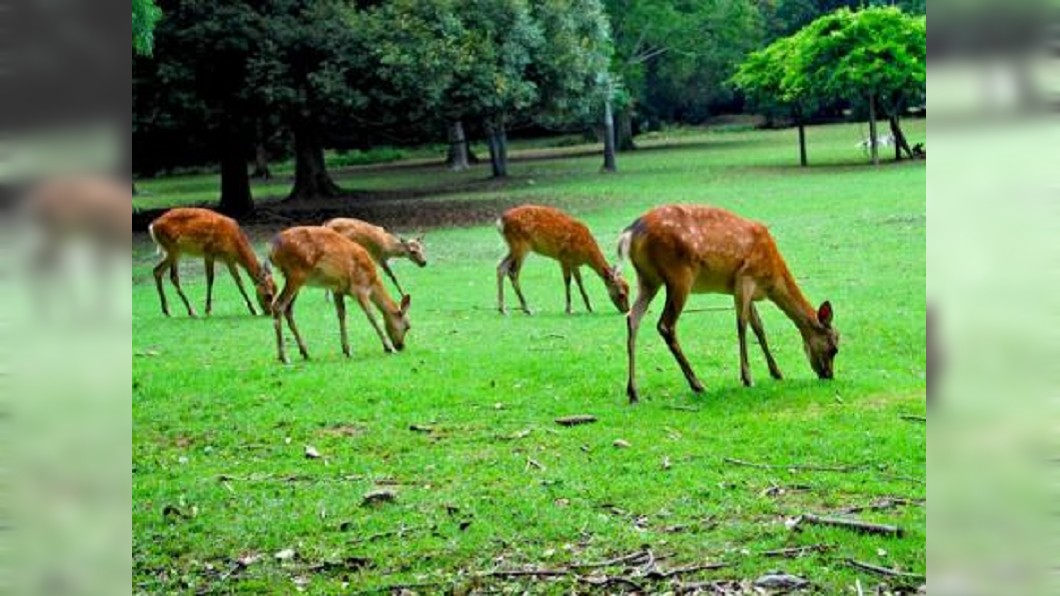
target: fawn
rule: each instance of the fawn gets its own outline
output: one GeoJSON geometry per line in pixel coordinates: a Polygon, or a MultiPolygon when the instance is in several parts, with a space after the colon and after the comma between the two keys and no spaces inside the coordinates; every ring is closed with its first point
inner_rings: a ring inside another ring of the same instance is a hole
{"type": "Polygon", "coordinates": [[[268,314],[275,291],[275,286],[269,269],[260,263],[247,237],[235,220],[210,210],[199,208],[174,208],[156,219],[149,225],[148,230],[160,253],[164,255],[163,260],[154,267],[154,275],[163,313],[169,317],[169,309],[162,281],[163,272],[168,268],[170,273],[170,279],[187,309],[189,316],[196,317],[193,307],[180,286],[178,264],[180,257],[185,254],[204,257],[207,288],[205,313],[209,315],[212,310],[212,293],[215,260],[220,260],[226,264],[239,289],[251,314],[257,315],[247,294],[236,265],[242,266],[252,278],[256,291],[258,302],[264,314],[268,314]]]}
{"type": "Polygon", "coordinates": [[[820,379],[832,379],[834,374],[833,362],[838,351],[839,335],[832,326],[833,310],[828,300],[815,310],[799,289],[766,227],[719,208],[704,206],[669,205],[653,209],[636,220],[620,236],[618,250],[620,259],[629,257],[638,274],[638,295],[627,317],[628,382],[627,394],[631,404],[639,401],[635,378],[635,340],[641,320],[660,287],[666,286],[667,294],[664,310],[658,322],[658,329],[694,392],[703,392],[703,386],[691,368],[677,340],[676,324],[690,293],[713,293],[728,294],[734,297],[740,353],[741,380],[748,387],[752,382],[746,347],[746,325],[750,323],[764,353],[772,378],[781,379],[782,375],[768,347],[764,330],[754,302],[766,298],[775,303],[792,321],[800,332],[810,365],[820,379]]]}
{"type": "Polygon", "coordinates": [[[404,338],[410,327],[407,315],[411,300],[409,295],[404,295],[399,305],[390,298],[377,274],[374,261],[366,249],[330,228],[313,226],[287,228],[269,242],[269,260],[284,273],[285,283],[272,308],[279,360],[285,364],[289,362],[285,353],[281,317],[285,317],[303,358],[309,359],[308,352],[296,326],[293,315],[293,306],[299,290],[305,285],[321,287],[331,291],[339,321],[342,351],[346,358],[350,356],[346,325],[344,296],[349,295],[355,298],[380,338],[387,353],[404,349],[404,338]],[[385,330],[381,328],[372,310],[373,304],[384,316],[385,330]]]}
{"type": "Polygon", "coordinates": [[[608,264],[588,228],[582,223],[557,209],[542,206],[524,205],[507,210],[497,222],[497,227],[509,248],[508,254],[502,259],[497,268],[497,289],[498,309],[503,314],[507,313],[504,303],[504,276],[508,276],[520,302],[522,310],[527,314],[531,314],[520,287],[519,276],[522,264],[529,252],[534,252],[560,261],[564,280],[566,301],[566,313],[572,313],[570,285],[571,277],[575,279],[587,310],[592,313],[592,308],[584,288],[580,271],[580,266],[587,265],[603,280],[614,306],[623,314],[629,310],[629,286],[622,276],[618,266],[612,267],[608,264]]]}
{"type": "Polygon", "coordinates": [[[325,222],[324,226],[337,232],[359,244],[366,249],[374,261],[378,264],[394,283],[401,295],[405,294],[387,261],[392,258],[407,258],[421,267],[428,265],[422,239],[422,235],[412,239],[406,239],[388,232],[383,228],[358,219],[348,218],[335,218],[325,222]]]}

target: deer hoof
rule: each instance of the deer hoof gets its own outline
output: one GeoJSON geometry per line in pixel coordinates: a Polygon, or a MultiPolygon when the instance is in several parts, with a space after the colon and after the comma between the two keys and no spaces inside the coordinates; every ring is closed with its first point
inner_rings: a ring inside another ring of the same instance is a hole
{"type": "Polygon", "coordinates": [[[697,379],[694,378],[690,380],[690,387],[694,393],[704,393],[705,389],[702,383],[697,379]]]}

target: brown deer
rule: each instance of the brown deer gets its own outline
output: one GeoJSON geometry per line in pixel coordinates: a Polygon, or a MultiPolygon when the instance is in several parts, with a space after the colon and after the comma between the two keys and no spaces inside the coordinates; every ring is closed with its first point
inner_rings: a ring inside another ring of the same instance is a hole
{"type": "Polygon", "coordinates": [[[170,274],[170,279],[187,309],[189,315],[195,318],[196,314],[180,285],[178,263],[182,255],[202,256],[204,260],[207,288],[205,313],[209,315],[212,310],[212,293],[215,261],[220,260],[226,264],[252,316],[256,313],[244,287],[236,265],[242,266],[251,277],[255,287],[258,302],[262,309],[262,314],[268,314],[275,292],[275,285],[268,267],[260,263],[247,237],[235,220],[210,210],[199,208],[174,208],[156,219],[149,225],[148,230],[163,257],[162,261],[154,267],[154,275],[163,313],[168,317],[170,313],[162,281],[163,274],[168,267],[170,274]]]}
{"type": "Polygon", "coordinates": [[[285,284],[272,306],[279,360],[285,364],[289,362],[285,354],[281,317],[285,317],[303,358],[309,359],[308,352],[296,326],[293,315],[293,306],[299,290],[305,285],[321,287],[331,291],[339,321],[342,350],[346,357],[350,356],[346,325],[344,296],[349,295],[355,298],[380,338],[386,353],[404,349],[404,338],[410,327],[407,315],[410,304],[410,295],[404,295],[399,305],[391,299],[379,278],[372,258],[365,248],[329,228],[313,226],[291,227],[270,240],[269,260],[285,274],[285,284]],[[372,304],[382,312],[385,323],[385,333],[372,311],[372,304]]]}
{"type": "Polygon", "coordinates": [[[618,248],[620,259],[628,257],[636,269],[638,277],[638,295],[627,318],[628,381],[627,394],[631,403],[639,401],[635,378],[635,340],[641,320],[660,287],[665,286],[667,291],[666,303],[658,324],[658,329],[694,392],[702,392],[704,388],[687,361],[678,342],[675,326],[690,293],[720,293],[734,296],[740,352],[741,380],[746,387],[752,384],[746,344],[746,325],[750,323],[764,353],[772,378],[781,379],[782,375],[768,347],[764,330],[754,302],[766,298],[775,303],[793,322],[801,334],[805,351],[812,368],[821,379],[831,379],[834,373],[833,362],[838,351],[839,335],[832,327],[833,311],[828,300],[815,310],[799,289],[766,227],[719,208],[704,206],[671,205],[655,208],[634,221],[621,235],[618,248]]]}
{"type": "Polygon", "coordinates": [[[383,228],[358,219],[348,218],[335,218],[328,221],[323,225],[359,244],[366,249],[372,258],[392,280],[401,295],[405,294],[387,261],[392,258],[407,258],[422,268],[428,264],[421,236],[411,239],[406,239],[390,233],[383,228]]]}
{"type": "Polygon", "coordinates": [[[507,210],[497,222],[497,226],[509,248],[508,254],[502,259],[497,268],[497,287],[498,309],[503,314],[507,313],[504,303],[504,276],[508,276],[520,302],[522,310],[527,314],[531,314],[520,287],[519,279],[522,263],[531,251],[551,258],[560,262],[564,279],[567,314],[572,313],[570,283],[572,275],[576,281],[587,310],[593,312],[582,281],[580,266],[587,265],[602,279],[616,308],[623,313],[629,311],[629,286],[622,276],[618,266],[612,267],[608,264],[588,228],[582,223],[557,209],[542,206],[524,205],[507,210]]]}

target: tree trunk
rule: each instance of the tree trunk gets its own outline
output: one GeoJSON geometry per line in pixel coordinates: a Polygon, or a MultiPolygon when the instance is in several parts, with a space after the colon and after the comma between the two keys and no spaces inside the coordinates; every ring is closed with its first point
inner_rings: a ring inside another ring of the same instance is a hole
{"type": "Polygon", "coordinates": [[[492,174],[494,178],[502,178],[507,176],[507,141],[505,128],[503,122],[488,124],[487,131],[489,142],[490,155],[492,170],[492,174]]]}
{"type": "Polygon", "coordinates": [[[800,158],[800,166],[805,167],[808,165],[805,136],[805,125],[802,119],[800,118],[797,125],[798,127],[799,144],[800,158]]]}
{"type": "Polygon", "coordinates": [[[604,125],[604,162],[602,170],[605,172],[615,172],[617,169],[615,155],[615,125],[612,107],[612,103],[609,98],[605,103],[604,118],[603,127],[604,125]]]}
{"type": "Polygon", "coordinates": [[[890,129],[895,141],[896,161],[902,160],[902,152],[904,151],[910,159],[914,158],[913,152],[900,127],[899,120],[897,115],[889,116],[890,129]]]}
{"type": "Polygon", "coordinates": [[[263,141],[259,141],[255,147],[255,167],[251,176],[258,179],[265,180],[271,179],[271,173],[268,162],[268,152],[263,141]]]}
{"type": "Polygon", "coordinates": [[[326,169],[323,146],[319,133],[314,124],[310,122],[302,122],[294,128],[295,146],[295,184],[287,200],[298,200],[322,197],[330,197],[339,194],[341,189],[334,183],[326,169]]]}
{"type": "Polygon", "coordinates": [[[632,123],[633,117],[633,105],[627,105],[618,113],[617,126],[617,147],[618,151],[623,152],[635,150],[636,146],[633,137],[633,127],[632,123]]]}
{"type": "Polygon", "coordinates": [[[221,193],[219,211],[234,217],[245,215],[253,210],[253,206],[245,151],[247,147],[243,140],[243,135],[238,132],[227,131],[222,133],[221,146],[221,193]]]}
{"type": "Polygon", "coordinates": [[[878,142],[876,120],[876,106],[875,95],[869,94],[869,110],[870,146],[872,162],[875,166],[879,164],[878,142]]]}
{"type": "Polygon", "coordinates": [[[456,119],[449,127],[449,148],[447,158],[447,166],[452,171],[462,171],[469,168],[468,155],[468,144],[462,122],[456,119]]]}

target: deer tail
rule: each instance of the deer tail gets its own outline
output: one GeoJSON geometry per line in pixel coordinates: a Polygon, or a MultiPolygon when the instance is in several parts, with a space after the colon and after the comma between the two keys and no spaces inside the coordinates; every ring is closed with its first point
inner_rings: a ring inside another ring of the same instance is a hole
{"type": "Polygon", "coordinates": [[[155,244],[156,248],[155,255],[160,255],[163,253],[163,249],[157,238],[155,234],[154,227],[154,223],[150,223],[148,227],[149,236],[155,244]]]}
{"type": "Polygon", "coordinates": [[[621,263],[629,258],[632,242],[637,231],[640,220],[638,219],[621,233],[618,240],[617,249],[618,262],[621,263]]]}

